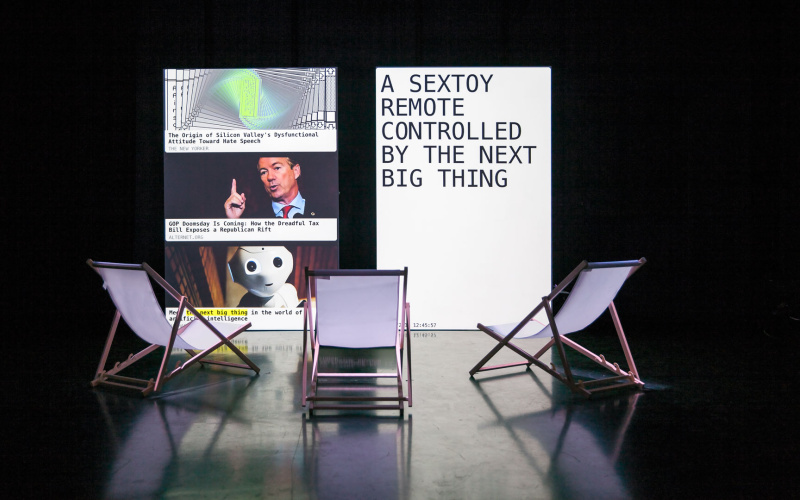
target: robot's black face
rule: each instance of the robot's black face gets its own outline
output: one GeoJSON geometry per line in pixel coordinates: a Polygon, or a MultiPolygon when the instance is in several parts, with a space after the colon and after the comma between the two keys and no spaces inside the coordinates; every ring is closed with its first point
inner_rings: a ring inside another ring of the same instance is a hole
{"type": "Polygon", "coordinates": [[[251,260],[247,261],[245,266],[248,273],[248,274],[252,274],[258,272],[259,270],[259,262],[256,260],[251,260]]]}
{"type": "Polygon", "coordinates": [[[275,257],[273,260],[273,264],[275,268],[279,268],[282,267],[283,263],[282,259],[279,257],[275,257]]]}

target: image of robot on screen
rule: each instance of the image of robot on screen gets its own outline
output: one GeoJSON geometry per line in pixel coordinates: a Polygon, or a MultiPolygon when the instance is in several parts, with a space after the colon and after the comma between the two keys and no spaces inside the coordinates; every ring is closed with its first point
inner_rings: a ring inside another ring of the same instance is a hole
{"type": "Polygon", "coordinates": [[[295,286],[286,282],[293,270],[294,262],[292,254],[284,246],[240,246],[234,253],[228,262],[228,270],[233,281],[245,288],[247,292],[240,300],[238,307],[278,307],[295,308],[301,304],[295,286]]]}

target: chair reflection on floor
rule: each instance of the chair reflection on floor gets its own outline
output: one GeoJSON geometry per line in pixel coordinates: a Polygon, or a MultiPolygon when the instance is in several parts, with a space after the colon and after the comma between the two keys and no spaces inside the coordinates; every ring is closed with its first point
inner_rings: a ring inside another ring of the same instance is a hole
{"type": "Polygon", "coordinates": [[[179,407],[154,400],[146,407],[125,415],[131,421],[123,426],[112,417],[108,407],[119,403],[119,396],[112,393],[98,392],[98,399],[106,419],[108,433],[114,444],[111,448],[114,454],[112,471],[105,484],[104,498],[156,498],[165,483],[164,475],[169,471],[169,467],[176,459],[181,441],[193,424],[196,417],[195,413],[185,411],[179,407]]]}
{"type": "Polygon", "coordinates": [[[613,300],[627,279],[647,261],[643,258],[638,260],[609,262],[582,262],[519,323],[490,326],[478,324],[478,328],[499,342],[492,350],[470,370],[471,377],[479,372],[523,365],[535,365],[548,373],[574,391],[588,397],[597,392],[624,387],[642,388],[644,384],[640,378],[619,319],[613,300]],[[605,356],[596,354],[565,335],[583,330],[593,323],[607,308],[610,314],[627,363],[627,371],[622,369],[618,364],[607,361],[605,356]],[[611,372],[614,376],[580,381],[574,377],[564,347],[570,348],[611,372]],[[529,354],[511,341],[518,338],[550,338],[549,342],[535,354],[529,354]],[[489,366],[485,366],[504,346],[526,359],[520,362],[489,366]],[[564,372],[559,372],[553,364],[549,366],[538,359],[554,345],[559,356],[564,372]],[[573,285],[562,307],[554,314],[551,304],[558,295],[565,292],[569,285],[573,285]],[[535,318],[542,311],[546,312],[547,324],[539,323],[535,318]]]}
{"type": "MultiPolygon", "coordinates": [[[[630,498],[630,494],[617,467],[627,431],[635,412],[638,399],[642,396],[641,392],[626,393],[602,399],[571,401],[563,394],[549,398],[566,402],[553,401],[552,407],[541,411],[519,414],[517,405],[510,412],[502,406],[508,402],[507,398],[492,400],[490,386],[501,379],[530,376],[539,382],[534,373],[530,371],[473,381],[474,386],[497,420],[480,427],[483,432],[499,427],[504,429],[532,469],[536,471],[551,490],[549,496],[555,498],[630,498]]],[[[563,391],[563,385],[556,385],[554,389],[563,391]]],[[[541,389],[546,393],[545,387],[539,383],[541,389]]]]}
{"type": "Polygon", "coordinates": [[[210,322],[182,295],[170,285],[147,264],[128,264],[97,262],[89,260],[87,264],[103,278],[104,286],[117,308],[95,376],[91,386],[110,386],[139,390],[143,396],[160,391],[165,383],[196,363],[215,365],[253,370],[257,375],[260,369],[232,343],[232,339],[249,328],[251,323],[237,322],[210,322]],[[150,345],[137,353],[107,369],[106,365],[121,318],[133,332],[150,345]],[[119,375],[122,371],[160,348],[166,348],[155,378],[146,379],[119,375]],[[179,302],[177,314],[171,324],[166,318],[154,292],[151,279],[179,302]],[[207,356],[224,345],[244,363],[234,363],[211,359],[207,356]],[[169,372],[167,367],[173,348],[185,350],[191,357],[169,372]],[[195,319],[182,324],[184,312],[191,314],[195,319]]]}
{"type": "MultiPolygon", "coordinates": [[[[113,466],[104,487],[104,498],[163,498],[175,486],[172,475],[178,470],[186,471],[189,463],[193,467],[206,467],[198,458],[210,457],[218,448],[222,433],[232,425],[251,427],[251,422],[242,419],[237,410],[255,379],[227,379],[219,382],[209,381],[209,377],[202,377],[204,390],[175,391],[164,397],[158,397],[147,400],[134,399],[110,392],[95,392],[114,459],[113,466]],[[182,447],[191,450],[180,467],[182,447]]],[[[194,480],[196,487],[207,492],[228,487],[227,482],[201,485],[194,480]]]]}
{"type": "Polygon", "coordinates": [[[313,492],[315,498],[329,498],[333,499],[361,497],[394,499],[409,498],[410,490],[411,443],[413,418],[410,414],[406,420],[385,416],[318,416],[308,419],[302,414],[304,470],[309,476],[306,482],[309,490],[313,492]]]}
{"type": "Polygon", "coordinates": [[[317,410],[358,410],[397,409],[403,415],[406,401],[412,407],[412,386],[409,317],[409,305],[406,301],[407,270],[311,270],[305,268],[308,298],[304,307],[304,326],[302,383],[303,387],[302,406],[308,406],[310,416],[317,410]],[[334,352],[331,358],[350,362],[335,370],[321,362],[324,352],[334,352]],[[391,352],[393,358],[388,369],[382,369],[379,362],[380,354],[375,351],[391,352]],[[310,347],[312,356],[310,380],[308,377],[308,351],[310,347]],[[397,392],[392,396],[376,396],[376,391],[397,392]],[[407,378],[408,395],[403,392],[403,375],[407,378]],[[403,367],[403,350],[406,354],[405,374],[403,367]],[[363,384],[366,379],[374,383],[363,384]]]}

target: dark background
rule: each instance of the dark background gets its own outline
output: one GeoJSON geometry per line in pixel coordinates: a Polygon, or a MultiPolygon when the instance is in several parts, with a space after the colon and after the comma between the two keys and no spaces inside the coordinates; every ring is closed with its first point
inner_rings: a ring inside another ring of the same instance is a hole
{"type": "Polygon", "coordinates": [[[797,296],[798,262],[798,115],[798,3],[792,2],[559,1],[555,2],[417,0],[388,2],[100,2],[4,8],[6,113],[4,169],[11,174],[3,201],[13,262],[7,285],[22,306],[11,317],[27,328],[51,328],[55,319],[64,330],[51,335],[74,349],[76,336],[97,350],[106,329],[86,323],[96,316],[104,326],[114,311],[84,260],[146,261],[163,271],[163,68],[193,68],[338,66],[341,268],[367,268],[375,265],[375,177],[374,82],[376,66],[551,66],[553,82],[553,280],[560,279],[581,260],[648,258],[648,263],[627,290],[624,316],[630,321],[646,321],[680,329],[684,323],[718,325],[711,335],[728,335],[722,325],[734,324],[751,333],[782,297],[797,296]]]}
{"type": "Polygon", "coordinates": [[[797,304],[800,279],[798,178],[800,125],[799,1],[474,1],[291,1],[279,2],[29,2],[2,6],[3,87],[3,193],[6,306],[4,310],[3,451],[9,487],[38,492],[65,484],[86,492],[104,477],[113,450],[98,437],[107,431],[89,387],[114,310],[97,277],[85,264],[86,259],[147,262],[164,271],[162,69],[203,68],[330,66],[338,67],[341,267],[367,268],[375,265],[374,67],[379,66],[548,66],[552,68],[553,156],[553,280],[560,279],[581,260],[648,258],[648,263],[624,288],[617,307],[633,347],[647,336],[642,373],[677,388],[656,393],[637,442],[644,443],[641,468],[671,480],[648,490],[658,497],[702,481],[714,489],[722,472],[721,491],[795,491],[790,463],[795,454],[797,343],[763,343],[783,304],[797,304]],[[697,368],[683,371],[671,361],[691,353],[697,368]],[[758,436],[741,445],[740,434],[751,431],[758,436]],[[733,462],[715,458],[733,450],[733,462]]]}

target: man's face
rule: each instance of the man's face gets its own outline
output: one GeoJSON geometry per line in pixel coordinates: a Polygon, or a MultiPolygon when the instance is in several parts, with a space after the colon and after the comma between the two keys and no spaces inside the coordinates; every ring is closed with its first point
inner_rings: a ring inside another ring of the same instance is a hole
{"type": "Polygon", "coordinates": [[[258,162],[259,175],[267,192],[274,201],[286,204],[292,200],[298,193],[297,179],[300,175],[300,165],[296,164],[292,166],[287,157],[261,157],[258,162]]]}

